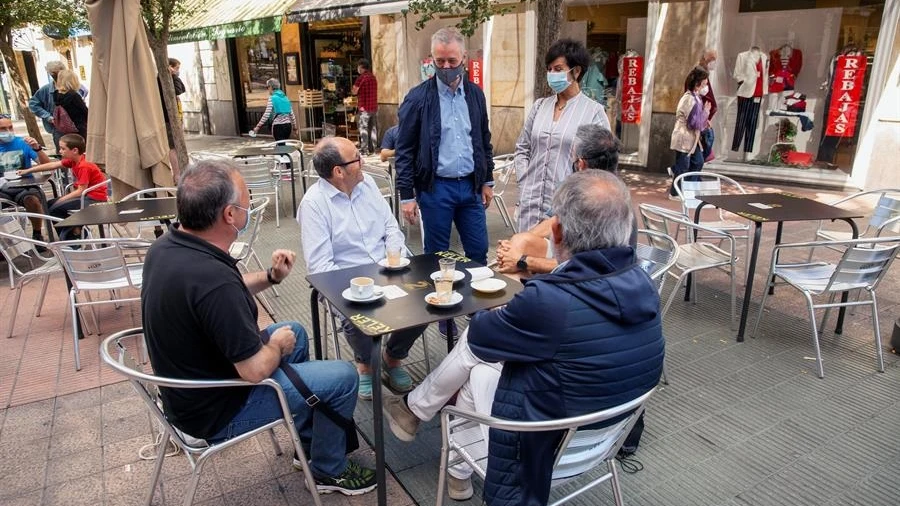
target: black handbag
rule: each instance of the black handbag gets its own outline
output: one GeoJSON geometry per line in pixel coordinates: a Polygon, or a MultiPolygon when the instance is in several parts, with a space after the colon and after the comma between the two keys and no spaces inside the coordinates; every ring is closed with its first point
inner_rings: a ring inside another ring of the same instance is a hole
{"type": "Polygon", "coordinates": [[[354,420],[351,418],[346,418],[338,413],[326,403],[320,400],[307,386],[300,377],[296,370],[286,362],[282,362],[279,366],[299,393],[304,397],[306,402],[313,410],[317,410],[323,414],[344,430],[345,434],[346,448],[346,455],[359,448],[359,441],[354,420]]]}

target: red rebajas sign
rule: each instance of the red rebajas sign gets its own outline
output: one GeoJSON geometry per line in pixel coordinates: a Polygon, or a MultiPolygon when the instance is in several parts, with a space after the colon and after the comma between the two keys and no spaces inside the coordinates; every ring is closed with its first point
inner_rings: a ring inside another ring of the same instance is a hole
{"type": "Polygon", "coordinates": [[[639,124],[641,119],[642,88],[643,86],[643,57],[639,56],[623,58],[623,75],[620,77],[622,85],[622,123],[630,123],[639,124]]]}
{"type": "Polygon", "coordinates": [[[831,99],[828,110],[826,129],[826,136],[849,137],[854,136],[857,119],[860,109],[860,101],[867,63],[866,56],[837,56],[832,85],[831,99]]]}

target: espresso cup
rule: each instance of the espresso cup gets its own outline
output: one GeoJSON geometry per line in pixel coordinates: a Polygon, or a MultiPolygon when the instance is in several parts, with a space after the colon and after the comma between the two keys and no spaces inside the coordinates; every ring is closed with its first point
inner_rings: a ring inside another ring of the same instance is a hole
{"type": "Polygon", "coordinates": [[[367,277],[354,277],[350,282],[352,296],[358,299],[366,299],[372,297],[374,293],[374,279],[367,277]]]}

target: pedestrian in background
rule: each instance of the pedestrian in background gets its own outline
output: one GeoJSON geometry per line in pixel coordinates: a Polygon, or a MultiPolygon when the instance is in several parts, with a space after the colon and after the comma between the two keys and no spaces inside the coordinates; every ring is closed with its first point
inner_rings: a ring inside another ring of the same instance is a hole
{"type": "Polygon", "coordinates": [[[351,93],[358,97],[357,115],[359,138],[359,152],[364,156],[376,153],[378,149],[376,117],[378,100],[377,91],[377,79],[371,71],[371,63],[365,59],[359,59],[357,67],[358,77],[351,89],[351,93]]]}
{"type": "Polygon", "coordinates": [[[297,122],[290,102],[281,88],[281,84],[279,80],[272,78],[267,80],[266,86],[270,94],[266,109],[257,126],[252,129],[254,136],[259,130],[272,116],[272,126],[271,133],[276,141],[281,141],[290,138],[293,130],[296,129],[297,122]]]}
{"type": "MultiPolygon", "coordinates": [[[[74,125],[76,131],[68,131],[63,125],[55,124],[55,128],[63,134],[77,133],[85,140],[87,135],[88,108],[79,92],[81,85],[77,76],[73,71],[67,70],[62,70],[58,74],[55,80],[56,88],[53,95],[55,106],[61,107],[66,113],[74,125]]],[[[58,116],[54,110],[54,117],[58,116]]]]}
{"type": "Polygon", "coordinates": [[[703,156],[703,150],[700,144],[700,133],[708,127],[708,118],[711,105],[702,101],[700,97],[708,93],[708,72],[704,68],[697,66],[689,73],[685,81],[686,91],[681,98],[676,109],[675,123],[671,137],[670,147],[675,153],[675,163],[672,167],[673,183],[670,187],[670,198],[677,198],[677,194],[674,184],[674,179],[685,172],[696,172],[702,170],[704,161],[703,156]]]}

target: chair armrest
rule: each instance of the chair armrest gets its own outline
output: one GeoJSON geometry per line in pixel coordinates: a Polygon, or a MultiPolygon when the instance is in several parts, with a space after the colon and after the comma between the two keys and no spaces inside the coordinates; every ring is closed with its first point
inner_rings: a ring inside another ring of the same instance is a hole
{"type": "Polygon", "coordinates": [[[88,193],[96,189],[107,185],[111,182],[111,178],[107,178],[107,179],[100,183],[88,187],[81,191],[80,202],[82,210],[85,206],[85,200],[88,193]]]}

